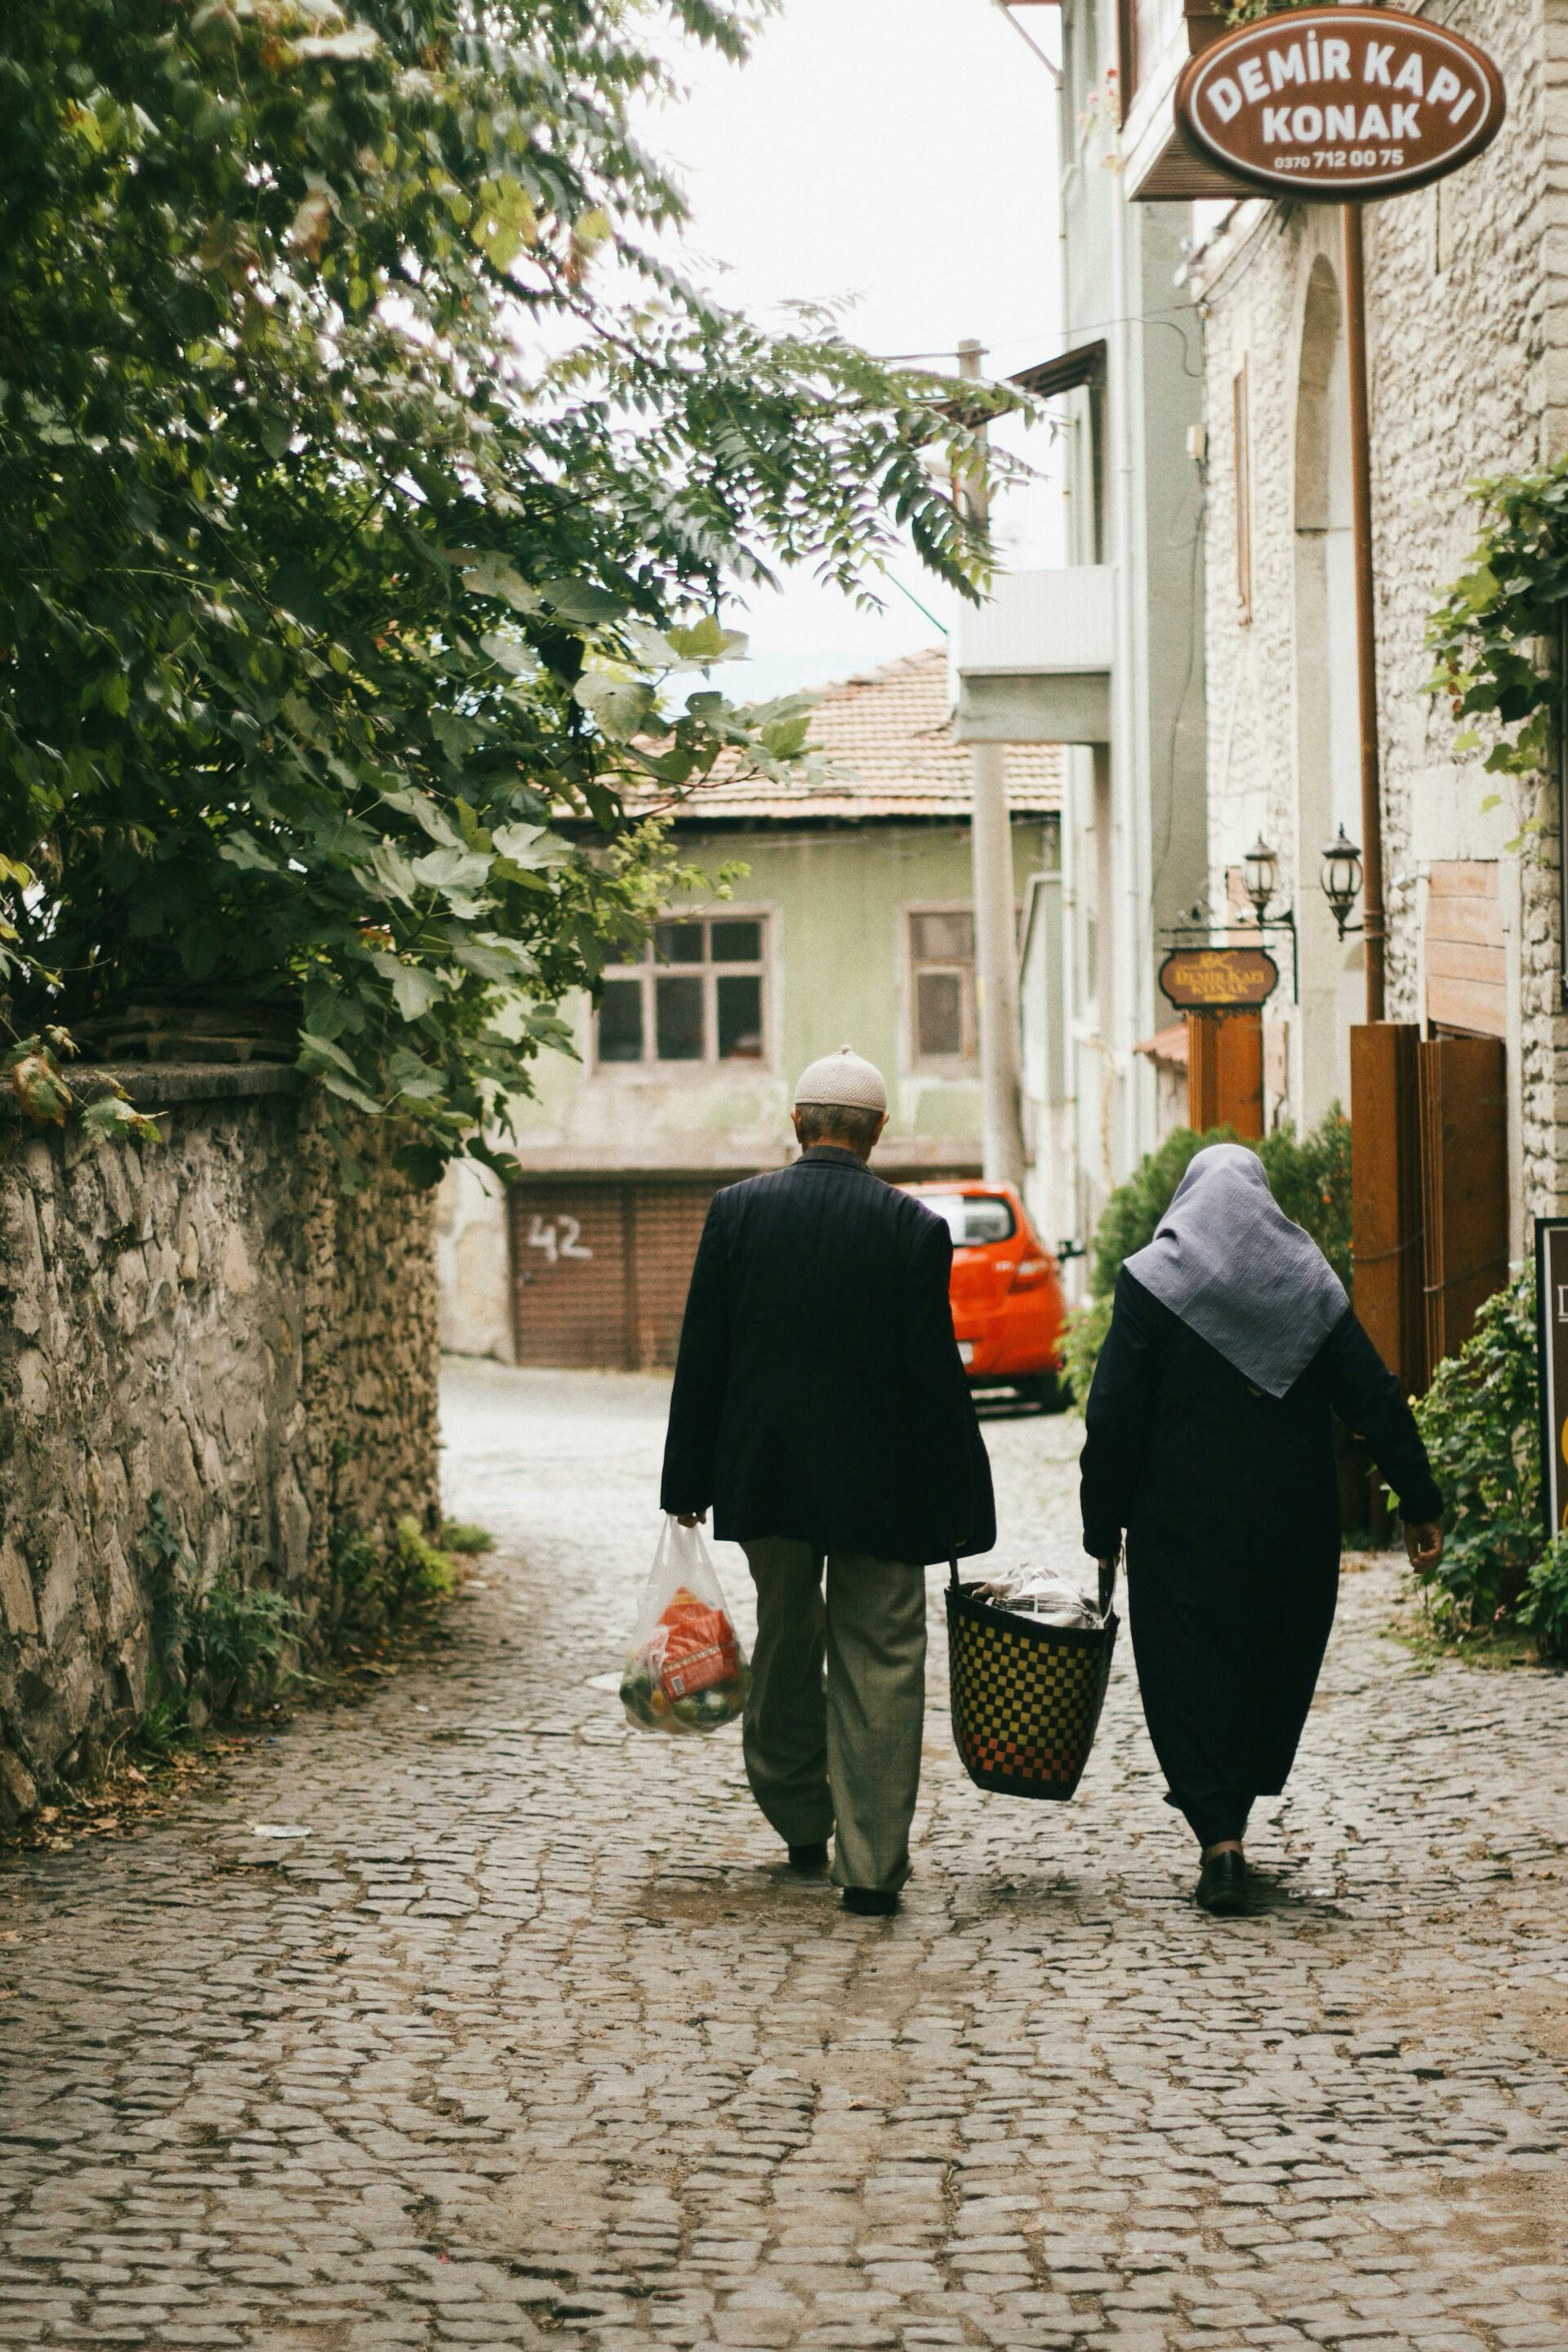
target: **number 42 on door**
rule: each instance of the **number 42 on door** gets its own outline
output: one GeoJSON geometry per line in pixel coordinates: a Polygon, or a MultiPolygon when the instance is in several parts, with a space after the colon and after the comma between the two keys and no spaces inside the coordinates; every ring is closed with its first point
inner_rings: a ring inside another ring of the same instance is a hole
{"type": "Polygon", "coordinates": [[[592,1248],[581,1244],[581,1222],[566,1214],[547,1222],[536,1212],[532,1216],[527,1238],[527,1247],[542,1251],[552,1265],[561,1259],[591,1260],[595,1255],[592,1248]]]}

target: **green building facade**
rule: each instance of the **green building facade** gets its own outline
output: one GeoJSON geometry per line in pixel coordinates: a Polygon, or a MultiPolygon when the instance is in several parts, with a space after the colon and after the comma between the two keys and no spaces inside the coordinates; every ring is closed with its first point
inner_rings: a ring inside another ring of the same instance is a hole
{"type": "MultiPolygon", "coordinates": [[[[515,1106],[522,1181],[503,1202],[471,1170],[454,1172],[443,1205],[443,1287],[448,1345],[530,1362],[635,1367],[669,1360],[700,1222],[718,1185],[786,1161],[795,1151],[788,1115],[795,1076],[810,1060],[847,1042],[884,1070],[892,1108],[878,1165],[889,1176],[977,1172],[981,1129],[966,755],[950,739],[945,656],[939,648],[827,691],[812,730],[828,764],[823,780],[781,787],[738,781],[710,789],[676,824],[682,862],[712,875],[743,866],[728,887],[672,907],[641,961],[608,971],[599,1010],[584,997],[563,1009],[574,1028],[577,1059],[557,1054],[540,1066],[536,1097],[515,1106]]],[[[1056,753],[1044,746],[1010,763],[1016,882],[1021,919],[1057,864],[1056,753]]]]}

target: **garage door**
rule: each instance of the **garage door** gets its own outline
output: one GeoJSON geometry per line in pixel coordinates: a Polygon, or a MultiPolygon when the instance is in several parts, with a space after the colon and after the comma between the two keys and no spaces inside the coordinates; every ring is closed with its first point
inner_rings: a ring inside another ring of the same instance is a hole
{"type": "Polygon", "coordinates": [[[564,1177],[526,1179],[513,1187],[511,1197],[516,1356],[520,1364],[569,1368],[649,1369],[673,1365],[691,1267],[709,1203],[724,1179],[634,1179],[597,1181],[564,1177]]]}

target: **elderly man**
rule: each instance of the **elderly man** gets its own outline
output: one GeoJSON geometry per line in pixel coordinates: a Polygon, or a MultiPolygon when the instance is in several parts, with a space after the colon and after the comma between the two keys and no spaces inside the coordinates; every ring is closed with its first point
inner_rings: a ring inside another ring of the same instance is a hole
{"type": "Polygon", "coordinates": [[[758,1632],[743,1745],[750,1787],[798,1870],[822,1870],[835,1833],[833,1875],[853,1912],[891,1914],[909,1873],[909,1833],[918,1790],[924,1707],[925,1563],[989,1549],[995,1538],[990,1469],[954,1342],[949,1299],[952,1235],[942,1219],[872,1174],[867,1162],[887,1122],[887,1089],[879,1071],[847,1047],[808,1067],[796,1088],[794,1124],[803,1156],[788,1167],[719,1192],[699,1248],[681,1335],[664,1462],[663,1507],[690,1526],[713,1510],[717,1536],[743,1545],[758,1594],[758,1632]]]}

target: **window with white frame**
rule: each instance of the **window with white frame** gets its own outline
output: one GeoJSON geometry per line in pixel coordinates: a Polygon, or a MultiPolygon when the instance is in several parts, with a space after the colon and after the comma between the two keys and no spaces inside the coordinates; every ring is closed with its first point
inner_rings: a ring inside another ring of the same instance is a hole
{"type": "Polygon", "coordinates": [[[610,968],[605,976],[596,1026],[596,1061],[599,1066],[729,1065],[766,1059],[765,925],[763,917],[726,915],[661,921],[639,961],[610,968]]]}
{"type": "Polygon", "coordinates": [[[911,1066],[915,1070],[942,1074],[971,1074],[977,1060],[973,915],[970,907],[910,910],[908,919],[911,1066]]]}

